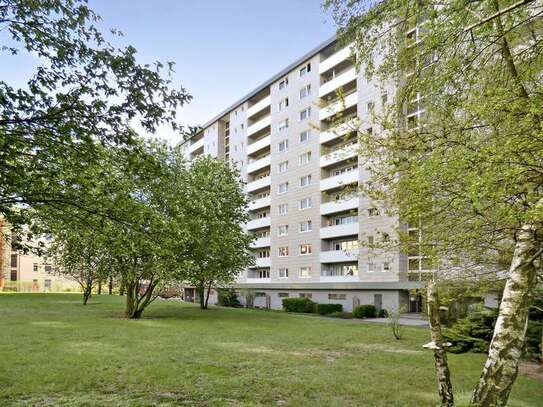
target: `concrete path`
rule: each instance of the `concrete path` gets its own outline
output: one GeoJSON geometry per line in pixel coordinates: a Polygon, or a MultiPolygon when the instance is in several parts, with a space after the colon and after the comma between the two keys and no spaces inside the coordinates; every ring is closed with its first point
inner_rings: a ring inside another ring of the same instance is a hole
{"type": "MultiPolygon", "coordinates": [[[[407,314],[402,314],[399,320],[400,325],[411,326],[416,326],[425,327],[429,326],[428,322],[422,314],[411,313],[407,314]]],[[[387,323],[389,322],[388,318],[373,318],[369,319],[364,319],[359,321],[365,322],[376,323],[387,323]]]]}

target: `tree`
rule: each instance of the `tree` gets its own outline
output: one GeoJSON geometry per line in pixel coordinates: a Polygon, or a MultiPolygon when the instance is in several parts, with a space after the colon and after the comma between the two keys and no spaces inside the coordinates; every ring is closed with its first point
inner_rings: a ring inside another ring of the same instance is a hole
{"type": "Polygon", "coordinates": [[[473,405],[505,405],[518,372],[518,364],[525,336],[531,293],[541,261],[543,230],[543,149],[542,34],[540,23],[543,6],[540,1],[485,0],[473,2],[446,2],[393,0],[384,2],[336,0],[326,0],[323,5],[331,9],[340,28],[340,35],[344,44],[354,41],[358,64],[379,87],[396,86],[396,97],[394,103],[384,107],[373,116],[374,134],[360,132],[361,153],[372,176],[363,191],[374,199],[387,201],[399,217],[412,225],[421,225],[421,252],[439,267],[442,279],[454,273],[456,278],[472,277],[505,269],[506,279],[499,315],[486,364],[472,398],[473,405]]]}
{"type": "MultiPolygon", "coordinates": [[[[170,77],[174,64],[157,62],[152,65],[140,65],[136,59],[136,51],[131,45],[121,50],[110,44],[94,24],[101,19],[87,6],[86,0],[55,0],[44,2],[25,0],[0,0],[0,29],[3,33],[2,59],[7,64],[12,54],[31,54],[40,60],[41,64],[24,88],[17,89],[0,79],[0,160],[3,164],[0,169],[0,212],[14,226],[30,222],[28,209],[40,205],[53,205],[67,214],[76,209],[107,217],[110,208],[103,208],[96,196],[89,193],[86,168],[95,162],[95,155],[102,146],[126,148],[136,155],[138,151],[131,125],[138,123],[147,131],[154,132],[159,125],[166,123],[179,130],[175,121],[176,109],[191,99],[184,88],[173,89],[170,77]]],[[[121,34],[112,29],[112,35],[121,34]]]]}
{"type": "MultiPolygon", "coordinates": [[[[249,245],[252,239],[241,226],[248,221],[247,210],[247,199],[239,179],[239,174],[228,163],[209,157],[205,157],[192,162],[188,171],[189,206],[186,221],[190,238],[188,243],[186,261],[183,265],[182,277],[195,286],[199,295],[201,309],[207,309],[209,296],[211,288],[225,286],[232,282],[239,272],[251,264],[252,258],[249,253],[249,245]]],[[[171,197],[170,206],[175,207],[181,204],[178,200],[184,198],[177,195],[171,197]]]]}
{"type": "Polygon", "coordinates": [[[47,249],[47,255],[50,260],[55,266],[55,271],[78,282],[81,287],[83,294],[83,305],[86,305],[91,296],[95,284],[108,273],[108,264],[107,259],[98,241],[101,237],[96,234],[91,232],[87,229],[79,230],[67,229],[55,235],[55,239],[47,249]]]}

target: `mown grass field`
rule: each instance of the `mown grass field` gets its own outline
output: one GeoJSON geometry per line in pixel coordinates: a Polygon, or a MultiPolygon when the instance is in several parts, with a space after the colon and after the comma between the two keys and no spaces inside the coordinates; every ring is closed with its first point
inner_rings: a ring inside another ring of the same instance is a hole
{"type": "MultiPolygon", "coordinates": [[[[203,312],[195,306],[174,301],[156,301],[140,321],[122,319],[122,298],[115,296],[94,296],[87,307],[81,305],[80,296],[75,294],[2,294],[0,298],[0,406],[58,406],[194,406],[435,406],[437,401],[432,353],[420,347],[429,340],[427,330],[420,328],[405,328],[405,339],[397,342],[386,325],[382,325],[256,310],[213,308],[203,312]]],[[[465,405],[478,378],[484,359],[483,355],[466,354],[449,356],[458,405],[465,405]]],[[[543,383],[519,375],[511,397],[511,406],[543,406],[543,383]]]]}

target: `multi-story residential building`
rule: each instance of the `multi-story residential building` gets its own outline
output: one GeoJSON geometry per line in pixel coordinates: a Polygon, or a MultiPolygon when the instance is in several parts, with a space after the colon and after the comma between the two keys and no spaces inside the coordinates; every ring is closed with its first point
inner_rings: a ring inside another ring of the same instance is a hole
{"type": "Polygon", "coordinates": [[[420,273],[420,262],[414,253],[412,259],[396,249],[377,249],[379,243],[392,238],[400,226],[398,219],[387,216],[381,207],[357,192],[357,185],[368,176],[358,156],[357,138],[351,131],[356,127],[371,133],[371,114],[393,97],[393,88],[383,89],[365,78],[354,66],[350,48],[338,49],[336,38],[332,38],[306,54],[205,124],[200,132],[182,145],[189,160],[204,153],[226,159],[237,165],[246,184],[251,219],[246,226],[247,232],[255,236],[252,246],[256,264],[239,276],[236,286],[254,291],[254,306],[281,308],[282,298],[304,296],[320,303],[341,303],[346,311],[359,304],[373,304],[380,308],[389,309],[404,305],[414,312],[419,305],[418,298],[409,295],[409,290],[420,286],[409,278],[409,265],[417,263],[416,272],[420,273]]]}
{"type": "Polygon", "coordinates": [[[13,249],[9,238],[5,238],[10,235],[10,227],[5,221],[0,218],[0,291],[35,292],[53,292],[80,291],[79,284],[75,281],[64,277],[56,273],[52,265],[39,256],[32,253],[26,253],[13,249]]]}

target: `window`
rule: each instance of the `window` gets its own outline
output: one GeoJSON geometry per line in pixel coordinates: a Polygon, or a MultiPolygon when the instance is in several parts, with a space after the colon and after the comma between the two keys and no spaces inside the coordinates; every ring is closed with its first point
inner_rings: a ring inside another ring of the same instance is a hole
{"type": "Polygon", "coordinates": [[[302,278],[306,278],[310,277],[311,271],[311,267],[300,267],[299,272],[299,277],[302,278]]]}
{"type": "Polygon", "coordinates": [[[289,271],[288,268],[279,268],[278,273],[279,271],[279,278],[288,278],[289,271]]]}
{"type": "Polygon", "coordinates": [[[278,292],[278,297],[283,298],[287,298],[289,297],[289,293],[280,292],[279,294],[278,292]]]}
{"type": "Polygon", "coordinates": [[[299,293],[299,297],[302,298],[310,298],[311,300],[312,296],[312,293],[299,293]]]}
{"type": "Polygon", "coordinates": [[[269,258],[270,256],[270,251],[268,250],[260,250],[258,253],[258,258],[269,258]]]}
{"type": "Polygon", "coordinates": [[[300,178],[300,187],[305,187],[311,185],[312,178],[310,173],[309,175],[304,176],[300,178]]]}
{"type": "Polygon", "coordinates": [[[299,76],[302,77],[304,76],[311,71],[311,65],[312,64],[308,63],[300,69],[299,70],[299,76]]]}
{"type": "Polygon", "coordinates": [[[383,263],[383,267],[382,271],[385,272],[389,272],[390,270],[390,264],[389,262],[385,262],[383,263]]]}
{"type": "Polygon", "coordinates": [[[382,241],[386,243],[389,242],[390,242],[390,235],[387,233],[382,233],[382,241]]]}
{"type": "Polygon", "coordinates": [[[285,110],[289,105],[289,101],[288,97],[281,100],[278,105],[278,110],[279,112],[285,110]]]}
{"type": "Polygon", "coordinates": [[[284,152],[288,150],[288,139],[285,139],[279,143],[279,152],[284,152]]]}
{"type": "Polygon", "coordinates": [[[368,243],[369,245],[373,245],[374,243],[374,237],[370,235],[369,237],[368,235],[368,243]]]}
{"type": "Polygon", "coordinates": [[[12,268],[16,268],[18,264],[18,255],[16,254],[12,254],[11,257],[11,266],[12,268]]]}
{"type": "Polygon", "coordinates": [[[299,246],[299,254],[302,255],[308,255],[312,253],[312,249],[311,244],[303,244],[299,246]]]}
{"type": "Polygon", "coordinates": [[[344,173],[347,173],[353,171],[357,169],[357,165],[350,165],[350,166],[338,169],[333,170],[331,175],[334,176],[340,175],[344,173]]]}
{"type": "Polygon", "coordinates": [[[312,204],[311,197],[307,197],[300,200],[299,206],[300,210],[303,210],[308,209],[312,207],[312,204]]]}
{"type": "Polygon", "coordinates": [[[350,224],[359,222],[358,221],[358,219],[357,215],[352,215],[348,216],[342,216],[335,218],[331,221],[329,222],[329,226],[338,225],[350,224]]]}
{"type": "Polygon", "coordinates": [[[323,268],[321,271],[321,275],[327,277],[349,277],[358,275],[358,268],[357,264],[348,264],[342,265],[338,264],[336,265],[331,265],[325,269],[323,268]]]}
{"type": "Polygon", "coordinates": [[[305,153],[300,155],[299,156],[299,166],[308,164],[311,160],[311,152],[309,151],[305,153]]]}
{"type": "Polygon", "coordinates": [[[368,211],[368,216],[378,216],[379,214],[379,209],[377,208],[369,208],[368,211]]]}
{"type": "Polygon", "coordinates": [[[281,257],[287,257],[289,255],[288,246],[284,247],[279,247],[278,250],[278,256],[281,257]]]}
{"type": "Polygon", "coordinates": [[[312,222],[311,220],[307,220],[307,221],[300,222],[300,226],[299,230],[301,234],[302,233],[308,232],[312,230],[312,222]]]}
{"type": "Polygon", "coordinates": [[[300,144],[305,143],[309,141],[309,136],[310,134],[308,130],[305,131],[299,134],[299,140],[300,144]]]}
{"type": "Polygon", "coordinates": [[[264,292],[255,292],[255,297],[266,297],[266,293],[264,292]]]}
{"type": "Polygon", "coordinates": [[[48,264],[44,265],[44,271],[47,273],[51,273],[52,271],[52,266],[50,265],[46,265],[48,264]]]}
{"type": "Polygon", "coordinates": [[[254,277],[262,279],[269,278],[270,278],[270,273],[268,269],[264,269],[256,271],[257,274],[254,277]]]}
{"type": "Polygon", "coordinates": [[[278,130],[280,131],[284,131],[289,127],[289,123],[288,119],[285,119],[280,122],[279,122],[278,126],[278,130]]]}
{"type": "Polygon", "coordinates": [[[288,192],[288,182],[286,182],[279,185],[278,193],[281,194],[288,192]]]}
{"type": "Polygon", "coordinates": [[[375,270],[375,264],[374,264],[372,259],[370,259],[368,263],[368,272],[374,272],[375,270]]]}
{"type": "Polygon", "coordinates": [[[288,213],[288,204],[280,204],[278,207],[279,216],[280,215],[284,215],[288,213]]]}
{"type": "Polygon", "coordinates": [[[385,92],[381,94],[381,101],[382,105],[385,105],[387,102],[388,98],[388,94],[385,92]]]}
{"type": "Polygon", "coordinates": [[[299,98],[302,99],[310,95],[311,93],[311,84],[309,84],[300,89],[299,94],[299,98]]]}
{"type": "Polygon", "coordinates": [[[357,249],[359,247],[359,243],[358,240],[347,240],[343,241],[337,241],[333,243],[333,250],[337,251],[342,250],[344,251],[349,250],[357,249]]]}
{"type": "Polygon", "coordinates": [[[34,272],[38,272],[38,263],[33,263],[33,270],[34,272]]]}
{"type": "Polygon", "coordinates": [[[285,77],[284,79],[279,82],[279,90],[281,90],[287,87],[288,85],[288,77],[285,77]]]}
{"type": "Polygon", "coordinates": [[[301,111],[300,110],[299,117],[300,121],[302,121],[310,117],[311,115],[311,107],[307,107],[307,108],[301,111]]]}
{"type": "Polygon", "coordinates": [[[373,112],[374,108],[374,103],[375,102],[371,101],[367,103],[367,107],[366,108],[368,113],[373,112]]]}
{"type": "Polygon", "coordinates": [[[287,171],[288,169],[288,161],[283,161],[285,162],[281,162],[278,167],[279,169],[279,173],[283,173],[287,171]]]}
{"type": "Polygon", "coordinates": [[[269,216],[269,212],[259,212],[257,215],[259,219],[267,218],[269,216]]]}
{"type": "Polygon", "coordinates": [[[288,235],[288,225],[282,225],[278,227],[278,235],[280,236],[284,236],[288,235]]]}
{"type": "Polygon", "coordinates": [[[330,293],[328,295],[328,299],[331,300],[346,300],[346,294],[330,293]]]}

